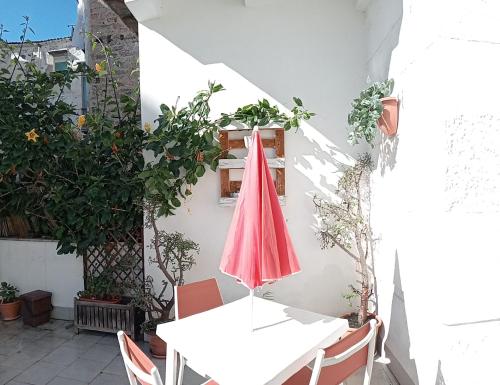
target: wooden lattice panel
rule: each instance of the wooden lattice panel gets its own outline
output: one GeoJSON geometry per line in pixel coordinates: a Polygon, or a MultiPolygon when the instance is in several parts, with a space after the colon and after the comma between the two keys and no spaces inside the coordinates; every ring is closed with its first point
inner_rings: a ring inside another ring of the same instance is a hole
{"type": "Polygon", "coordinates": [[[87,277],[96,276],[103,272],[107,267],[116,267],[114,274],[115,283],[119,286],[126,287],[133,284],[144,286],[144,261],[143,234],[142,229],[132,234],[128,234],[121,238],[110,237],[108,243],[101,247],[90,247],[83,256],[84,272],[84,280],[86,288],[87,277]]]}
{"type": "MultiPolygon", "coordinates": [[[[237,199],[234,194],[238,193],[241,187],[241,180],[230,180],[230,170],[235,169],[241,169],[245,167],[245,159],[227,159],[230,150],[246,148],[244,139],[230,139],[229,133],[235,131],[221,130],[219,134],[219,138],[222,150],[222,156],[219,163],[221,195],[220,204],[225,205],[233,205],[237,199]]],[[[262,139],[264,148],[272,148],[275,150],[276,158],[267,158],[269,167],[275,169],[276,177],[274,181],[277,192],[281,202],[284,203],[285,189],[285,153],[284,128],[271,128],[274,133],[274,138],[266,138],[262,139]]]]}

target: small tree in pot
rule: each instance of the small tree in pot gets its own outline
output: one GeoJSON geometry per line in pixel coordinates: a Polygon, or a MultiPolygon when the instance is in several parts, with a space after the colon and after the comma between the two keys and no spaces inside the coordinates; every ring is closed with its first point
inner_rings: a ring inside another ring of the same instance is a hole
{"type": "Polygon", "coordinates": [[[155,290],[153,278],[149,275],[145,281],[144,292],[140,291],[135,298],[136,305],[146,312],[148,319],[142,326],[142,330],[150,336],[150,347],[152,354],[156,357],[165,357],[166,344],[156,336],[156,326],[161,323],[172,321],[172,309],[174,305],[174,286],[184,285],[184,272],[191,269],[195,262],[195,258],[199,253],[199,245],[178,232],[168,233],[158,228],[154,215],[154,207],[148,206],[146,213],[146,227],[153,229],[153,238],[150,247],[154,252],[149,259],[150,264],[155,265],[163,274],[162,280],[159,291],[155,290]]]}
{"type": "Polygon", "coordinates": [[[362,325],[367,321],[369,306],[369,300],[373,292],[370,272],[367,260],[370,254],[371,246],[371,233],[368,214],[369,204],[369,175],[372,169],[372,161],[369,154],[361,155],[355,165],[345,170],[338,183],[337,190],[338,200],[334,202],[326,201],[315,196],[313,200],[319,218],[320,224],[317,233],[323,249],[330,248],[336,246],[340,248],[355,261],[359,278],[358,282],[360,289],[351,284],[351,293],[344,296],[351,300],[356,296],[360,296],[360,305],[357,317],[358,325],[362,325]]]}

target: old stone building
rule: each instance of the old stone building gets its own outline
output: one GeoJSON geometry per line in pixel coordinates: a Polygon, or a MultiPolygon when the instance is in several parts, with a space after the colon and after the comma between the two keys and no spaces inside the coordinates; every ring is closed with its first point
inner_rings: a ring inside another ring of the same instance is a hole
{"type": "MultiPolygon", "coordinates": [[[[122,1],[79,0],[78,9],[78,18],[75,30],[74,39],[75,43],[85,49],[87,64],[94,69],[96,63],[101,63],[105,58],[99,46],[92,50],[92,39],[89,34],[101,40],[111,51],[114,57],[113,66],[116,72],[114,76],[118,84],[117,95],[129,94],[138,88],[139,82],[138,72],[131,75],[134,70],[138,68],[138,61],[139,49],[137,33],[137,22],[122,1]]],[[[89,89],[89,100],[90,106],[94,106],[97,99],[95,94],[102,94],[105,85],[103,81],[97,86],[89,89]]]]}

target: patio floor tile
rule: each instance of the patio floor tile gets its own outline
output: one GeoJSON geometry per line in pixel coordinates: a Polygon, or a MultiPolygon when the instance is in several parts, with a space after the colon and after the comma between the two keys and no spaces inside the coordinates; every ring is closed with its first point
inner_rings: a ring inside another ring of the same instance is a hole
{"type": "Polygon", "coordinates": [[[99,374],[106,364],[100,363],[99,362],[85,359],[78,359],[60,373],[59,372],[59,377],[69,378],[86,383],[89,383],[99,374]]]}
{"type": "Polygon", "coordinates": [[[5,385],[32,385],[30,384],[24,383],[16,381],[15,382],[14,380],[9,382],[5,385]]]}
{"type": "Polygon", "coordinates": [[[87,385],[87,383],[82,382],[75,380],[67,378],[59,377],[57,377],[52,380],[52,381],[47,384],[50,385],[87,385]]]}
{"type": "Polygon", "coordinates": [[[67,366],[73,363],[79,356],[78,350],[71,348],[60,346],[42,359],[42,361],[51,363],[61,365],[67,366]]]}
{"type": "Polygon", "coordinates": [[[75,350],[80,354],[82,354],[88,351],[94,344],[81,344],[76,340],[72,339],[62,344],[59,348],[69,348],[75,350]]]}
{"type": "Polygon", "coordinates": [[[96,377],[94,381],[92,381],[90,385],[126,385],[129,383],[127,378],[126,377],[105,373],[101,373],[96,377]]]}
{"type": "Polygon", "coordinates": [[[45,385],[49,382],[56,377],[59,372],[64,369],[64,366],[55,365],[50,363],[42,362],[37,362],[28,369],[14,379],[17,381],[24,382],[29,384],[38,385],[45,385]]]}
{"type": "Polygon", "coordinates": [[[0,385],[3,385],[7,383],[12,379],[21,373],[22,371],[21,369],[0,365],[0,385]]]}
{"type": "Polygon", "coordinates": [[[114,334],[105,334],[101,339],[97,341],[97,344],[99,344],[111,346],[117,346],[118,344],[118,340],[116,335],[114,334]]]}
{"type": "Polygon", "coordinates": [[[116,346],[114,347],[105,345],[95,344],[89,350],[84,353],[80,355],[81,358],[102,363],[103,367],[109,364],[119,353],[119,351],[116,346]]]}
{"type": "Polygon", "coordinates": [[[115,357],[111,363],[103,369],[103,372],[116,375],[125,376],[126,376],[126,373],[124,364],[121,355],[120,355],[116,357],[115,357]]]}
{"type": "Polygon", "coordinates": [[[2,362],[2,365],[9,367],[25,370],[38,361],[48,353],[44,352],[38,352],[34,351],[27,349],[29,350],[23,350],[17,351],[9,355],[7,359],[2,362]]]}

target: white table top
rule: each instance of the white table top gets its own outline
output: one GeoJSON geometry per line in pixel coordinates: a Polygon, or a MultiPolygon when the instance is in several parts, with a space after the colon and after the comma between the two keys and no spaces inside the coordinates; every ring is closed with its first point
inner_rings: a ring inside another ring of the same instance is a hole
{"type": "Polygon", "coordinates": [[[197,369],[202,371],[221,385],[261,385],[280,384],[316,357],[317,349],[326,347],[338,340],[347,331],[348,325],[346,320],[327,316],[288,306],[255,297],[253,305],[253,332],[250,331],[250,298],[246,297],[215,309],[176,321],[160,325],[157,329],[157,335],[164,340],[197,369]]]}

